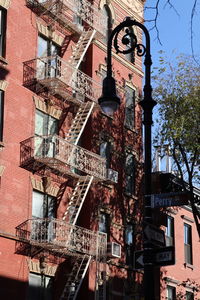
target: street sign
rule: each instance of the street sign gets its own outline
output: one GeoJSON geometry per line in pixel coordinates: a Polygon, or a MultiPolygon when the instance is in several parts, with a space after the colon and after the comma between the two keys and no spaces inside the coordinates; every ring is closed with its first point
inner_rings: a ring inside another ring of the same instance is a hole
{"type": "Polygon", "coordinates": [[[172,246],[168,246],[163,248],[153,249],[154,255],[154,264],[158,266],[174,265],[175,263],[175,248],[172,246]]]}
{"type": "Polygon", "coordinates": [[[153,245],[157,246],[161,246],[161,247],[165,246],[165,235],[164,231],[154,225],[147,223],[145,223],[144,228],[144,238],[148,241],[152,243],[153,245]]]}
{"type": "Polygon", "coordinates": [[[134,254],[134,268],[138,270],[141,269],[145,268],[144,267],[143,256],[143,250],[139,250],[141,251],[135,251],[134,254]]]}
{"type": "MultiPolygon", "coordinates": [[[[175,248],[172,246],[167,246],[169,247],[159,248],[155,248],[151,250],[151,259],[152,259],[151,263],[155,266],[160,266],[174,265],[175,263],[175,248]]],[[[135,251],[134,254],[134,269],[138,270],[144,268],[144,251],[142,250],[138,251],[135,251]]]]}
{"type": "Polygon", "coordinates": [[[152,194],[151,197],[151,208],[160,207],[165,207],[178,206],[187,205],[188,203],[189,197],[189,193],[187,192],[173,192],[175,193],[152,194]]]}

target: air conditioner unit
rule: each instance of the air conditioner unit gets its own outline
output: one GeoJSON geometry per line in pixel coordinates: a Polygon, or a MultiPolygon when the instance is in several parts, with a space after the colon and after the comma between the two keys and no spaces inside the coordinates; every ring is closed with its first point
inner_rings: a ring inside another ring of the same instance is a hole
{"type": "Polygon", "coordinates": [[[107,246],[107,256],[112,257],[113,257],[121,258],[121,245],[115,242],[110,242],[112,243],[108,243],[107,246]]]}
{"type": "Polygon", "coordinates": [[[118,172],[111,169],[107,169],[107,179],[112,182],[117,183],[118,181],[118,172]]]}

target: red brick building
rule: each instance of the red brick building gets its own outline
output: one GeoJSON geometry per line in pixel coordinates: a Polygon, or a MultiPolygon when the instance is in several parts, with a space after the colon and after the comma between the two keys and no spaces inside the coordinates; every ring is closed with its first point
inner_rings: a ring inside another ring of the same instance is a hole
{"type": "MultiPolygon", "coordinates": [[[[155,213],[158,217],[160,209],[166,217],[161,219],[166,221],[166,223],[162,228],[165,232],[166,246],[175,246],[175,264],[161,267],[160,269],[160,273],[157,278],[157,287],[159,282],[158,278],[160,277],[160,300],[164,299],[173,300],[177,299],[196,300],[200,298],[200,283],[199,270],[200,266],[199,257],[199,238],[191,208],[188,202],[188,204],[161,208],[157,207],[155,213]]],[[[153,174],[153,193],[168,193],[166,194],[175,193],[182,193],[182,184],[179,178],[172,173],[166,172],[157,172],[153,174]]],[[[200,197],[200,191],[198,188],[194,188],[194,193],[197,203],[199,203],[200,197]]],[[[179,197],[178,203],[183,202],[184,194],[179,197]]]]}
{"type": "MultiPolygon", "coordinates": [[[[0,87],[0,256],[0,295],[3,300],[20,299],[138,299],[142,296],[141,275],[133,270],[133,251],[140,247],[140,240],[142,156],[141,109],[138,103],[140,97],[143,76],[141,58],[133,54],[124,56],[113,53],[113,72],[122,101],[120,109],[113,117],[107,116],[100,111],[97,100],[101,93],[101,83],[106,71],[106,43],[110,30],[121,22],[128,15],[143,23],[142,16],[144,1],[114,0],[83,1],[69,0],[0,0],[1,31],[0,36],[0,66],[1,70],[0,87]]],[[[135,33],[141,41],[141,32],[136,29],[135,33]]]]}

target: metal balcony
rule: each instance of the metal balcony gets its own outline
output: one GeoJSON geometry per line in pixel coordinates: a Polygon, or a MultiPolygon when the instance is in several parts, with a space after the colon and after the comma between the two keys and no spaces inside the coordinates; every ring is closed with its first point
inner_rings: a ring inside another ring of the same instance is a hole
{"type": "Polygon", "coordinates": [[[90,255],[94,257],[99,256],[105,256],[107,248],[107,236],[105,233],[95,232],[84,228],[69,224],[61,220],[55,219],[43,219],[38,218],[34,219],[29,219],[16,227],[16,234],[21,242],[30,243],[31,245],[54,251],[59,253],[76,255],[85,254],[90,255]]]}
{"type": "Polygon", "coordinates": [[[102,11],[98,9],[98,7],[96,3],[93,4],[86,0],[59,0],[61,1],[53,0],[26,0],[26,5],[36,13],[44,17],[45,15],[58,22],[61,27],[65,28],[69,28],[79,33],[83,30],[83,25],[82,27],[83,22],[99,32],[101,35],[105,36],[106,32],[107,24],[107,17],[102,11]]]}
{"type": "Polygon", "coordinates": [[[98,180],[107,180],[106,163],[105,159],[100,156],[96,154],[71,143],[56,135],[52,136],[36,136],[29,138],[24,141],[20,142],[20,166],[32,172],[37,172],[37,170],[42,168],[46,166],[55,171],[60,173],[60,175],[67,174],[70,176],[77,177],[77,173],[74,173],[74,168],[81,172],[81,175],[89,175],[93,176],[98,180]]]}
{"type": "Polygon", "coordinates": [[[37,92],[37,89],[41,89],[41,86],[47,88],[50,93],[54,94],[61,96],[65,100],[74,101],[84,102],[87,100],[93,101],[97,103],[97,99],[100,97],[102,89],[102,85],[95,81],[90,77],[84,73],[78,70],[58,56],[52,56],[50,57],[42,57],[34,59],[24,62],[23,71],[23,84],[28,88],[36,92],[37,92]]]}

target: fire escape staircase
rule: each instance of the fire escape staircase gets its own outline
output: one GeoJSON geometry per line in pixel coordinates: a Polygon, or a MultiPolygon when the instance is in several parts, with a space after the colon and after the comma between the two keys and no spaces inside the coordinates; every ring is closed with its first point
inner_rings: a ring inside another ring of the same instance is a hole
{"type": "Polygon", "coordinates": [[[94,102],[89,102],[84,103],[80,106],[74,119],[68,133],[67,132],[66,137],[65,139],[69,142],[74,144],[77,145],[82,133],[91,114],[95,104],[94,102]]]}
{"type": "Polygon", "coordinates": [[[61,297],[60,300],[75,300],[79,291],[80,288],[83,280],[87,271],[91,260],[91,256],[89,255],[85,255],[82,257],[78,257],[76,261],[73,266],[72,270],[69,276],[64,289],[61,297]]]}
{"type": "MultiPolygon", "coordinates": [[[[63,293],[60,300],[75,300],[81,285],[89,266],[92,256],[85,254],[84,256],[78,257],[67,280],[63,293]]],[[[75,225],[86,196],[89,189],[93,180],[93,176],[87,176],[84,178],[79,179],[72,193],[72,195],[66,211],[64,215],[63,220],[68,219],[70,224],[75,225]]]]}
{"type": "Polygon", "coordinates": [[[85,54],[86,54],[87,50],[93,39],[95,35],[96,31],[95,29],[89,29],[87,30],[83,30],[83,31],[77,43],[73,49],[72,54],[69,59],[69,63],[76,69],[78,69],[85,54]]]}
{"type": "Polygon", "coordinates": [[[64,215],[63,220],[67,220],[70,224],[75,225],[77,220],[83,204],[89,189],[93,180],[93,176],[87,176],[83,178],[81,178],[79,179],[73,191],[67,208],[64,215]]]}

